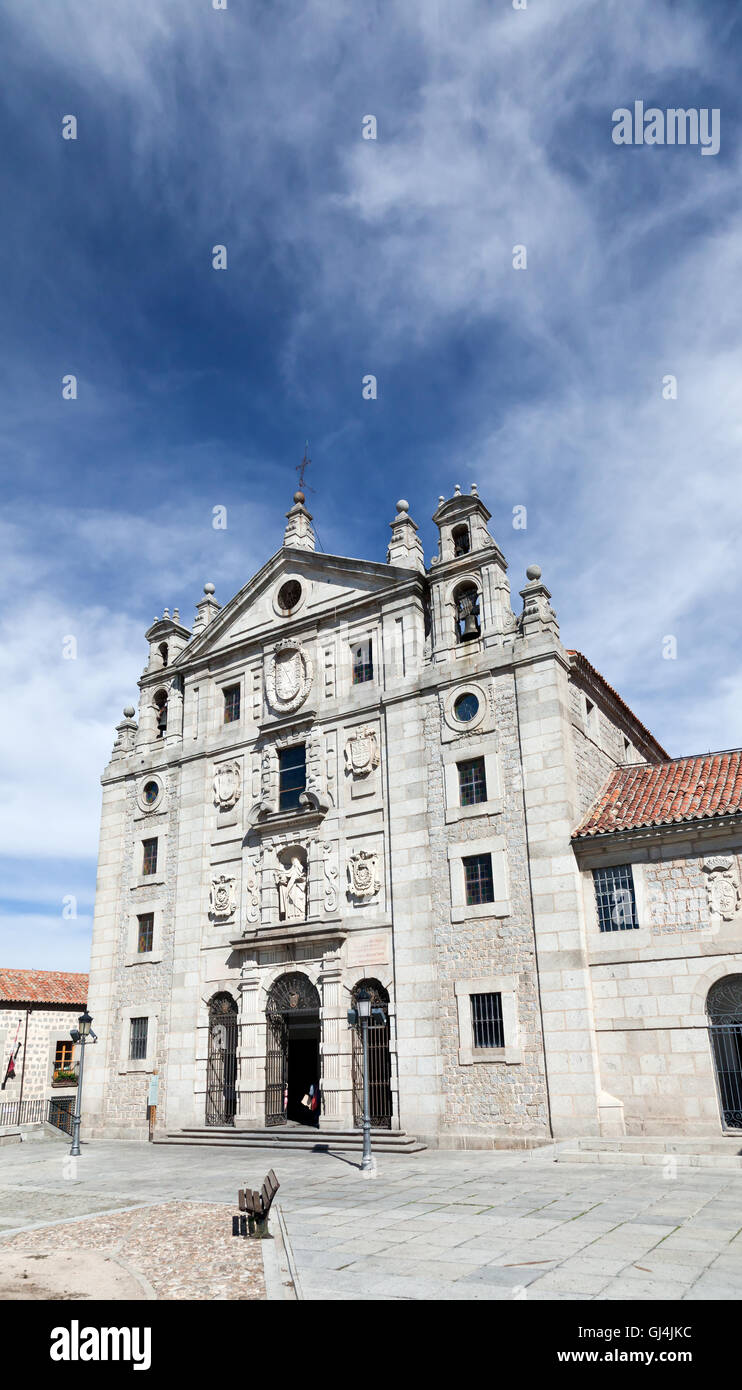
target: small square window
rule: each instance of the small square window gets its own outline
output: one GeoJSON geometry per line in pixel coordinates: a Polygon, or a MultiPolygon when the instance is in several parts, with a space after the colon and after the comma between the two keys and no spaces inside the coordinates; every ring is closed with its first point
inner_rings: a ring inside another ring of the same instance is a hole
{"type": "Polygon", "coordinates": [[[373,664],[372,639],[369,639],[352,648],[353,664],[353,685],[372,681],[374,677],[373,664]]]}
{"type": "Polygon", "coordinates": [[[494,890],[491,853],[464,857],[462,861],[464,869],[465,881],[466,902],[467,906],[474,906],[494,901],[494,890]]]}
{"type": "Polygon", "coordinates": [[[73,1044],[71,1040],[59,1040],[56,1044],[54,1063],[54,1073],[72,1071],[73,1067],[73,1044]]]}
{"type": "Polygon", "coordinates": [[[297,745],[279,751],[279,809],[283,811],[298,809],[300,805],[300,797],[306,786],[306,745],[297,745]]]}
{"type": "Polygon", "coordinates": [[[460,802],[462,807],[487,801],[487,792],[485,768],[485,761],[483,756],[458,763],[460,802]]]}
{"type": "Polygon", "coordinates": [[[477,1049],[486,1048],[503,1048],[505,1044],[502,1010],[502,997],[500,993],[481,993],[471,995],[473,1047],[477,1049]]]}
{"type": "Polygon", "coordinates": [[[235,722],[239,720],[240,716],[240,686],[238,684],[224,689],[224,723],[235,722]]]}
{"type": "Polygon", "coordinates": [[[130,1019],[130,1037],[129,1056],[130,1060],[146,1060],[147,1053],[148,1017],[139,1017],[130,1019]]]}
{"type": "Polygon", "coordinates": [[[156,873],[157,869],[157,856],[158,842],[157,838],[143,840],[143,860],[142,875],[150,875],[156,873]]]}
{"type": "Polygon", "coordinates": [[[147,953],[152,951],[153,947],[154,923],[154,913],[149,913],[138,915],[138,943],[137,947],[138,953],[147,953]]]}
{"type": "Polygon", "coordinates": [[[633,878],[631,864],[593,870],[599,928],[603,932],[638,929],[639,925],[637,918],[633,878]]]}

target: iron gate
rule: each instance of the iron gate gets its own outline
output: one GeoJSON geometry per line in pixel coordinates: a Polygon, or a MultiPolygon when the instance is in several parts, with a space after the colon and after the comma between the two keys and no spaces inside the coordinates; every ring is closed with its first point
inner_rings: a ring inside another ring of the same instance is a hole
{"type": "Polygon", "coordinates": [[[712,1023],[709,1028],[715,1065],[720,1104],[724,1126],[731,1128],[742,1129],[742,1022],[730,1024],[712,1023]]]}
{"type": "Polygon", "coordinates": [[[707,997],[707,1011],[709,1018],[709,1031],[721,1112],[724,1126],[735,1129],[742,1129],[742,974],[724,977],[712,986],[707,997]]]}
{"type": "Polygon", "coordinates": [[[209,1008],[209,1037],[207,1068],[206,1125],[222,1125],[233,1124],[237,1106],[237,1004],[228,994],[218,994],[211,1000],[209,1008]]]}
{"type": "MultiPolygon", "coordinates": [[[[363,980],[354,987],[352,1001],[355,1008],[358,991],[364,987],[371,995],[371,1007],[384,1009],[385,1022],[372,1013],[368,1023],[369,1105],[371,1126],[377,1128],[391,1129],[392,1103],[389,1013],[389,997],[387,992],[377,980],[363,980]]],[[[363,1121],[363,1051],[361,1026],[360,1021],[353,1030],[352,1062],[353,1104],[354,1125],[361,1128],[363,1121]]]]}

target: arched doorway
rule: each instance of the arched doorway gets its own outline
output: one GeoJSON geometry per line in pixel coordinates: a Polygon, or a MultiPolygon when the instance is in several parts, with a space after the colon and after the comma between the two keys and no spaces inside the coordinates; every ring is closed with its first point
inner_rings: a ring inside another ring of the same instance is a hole
{"type": "MultiPolygon", "coordinates": [[[[371,1125],[377,1128],[391,1128],[392,1104],[389,1014],[389,994],[377,979],[364,979],[356,984],[352,993],[352,1003],[355,1008],[359,990],[365,988],[370,994],[372,1011],[368,1025],[369,1093],[369,1104],[371,1125]],[[373,1013],[376,1008],[384,1009],[384,1020],[373,1013]]],[[[359,1022],[353,1030],[352,1067],[354,1125],[361,1128],[363,1121],[363,1051],[361,1026],[359,1022]]]]}
{"type": "Polygon", "coordinates": [[[742,974],[726,976],[716,982],[709,991],[706,1005],[722,1121],[725,1128],[742,1129],[742,974]]]}
{"type": "Polygon", "coordinates": [[[205,1125],[222,1125],[233,1124],[237,1106],[237,1004],[228,993],[218,993],[209,1002],[209,1025],[205,1125]]]}
{"type": "Polygon", "coordinates": [[[271,1126],[289,1122],[318,1127],[321,1109],[320,1076],[320,1001],[318,992],[306,975],[297,973],[280,976],[270,990],[266,1006],[267,1034],[266,1069],[266,1125],[271,1126]],[[313,1109],[303,1104],[304,1097],[312,1097],[313,1109]]]}

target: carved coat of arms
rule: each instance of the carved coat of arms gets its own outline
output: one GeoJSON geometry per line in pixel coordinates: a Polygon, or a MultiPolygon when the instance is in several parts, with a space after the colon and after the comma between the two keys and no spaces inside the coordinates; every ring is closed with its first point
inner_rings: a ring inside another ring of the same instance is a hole
{"type": "Polygon", "coordinates": [[[210,892],[210,913],[215,918],[228,918],[234,913],[236,906],[236,878],[222,875],[212,880],[210,892]]]}
{"type": "Polygon", "coordinates": [[[349,894],[358,898],[369,898],[374,896],[379,892],[380,884],[378,873],[378,854],[367,852],[362,850],[350,856],[347,870],[349,882],[349,894]]]}
{"type": "Polygon", "coordinates": [[[348,739],[345,749],[346,761],[354,777],[363,777],[371,773],[379,764],[379,750],[377,737],[374,728],[363,726],[355,731],[348,739]]]}
{"type": "Polygon", "coordinates": [[[231,809],[236,803],[239,798],[241,789],[241,773],[239,763],[235,761],[222,763],[215,768],[214,785],[214,800],[221,810],[231,809]]]}
{"type": "Polygon", "coordinates": [[[711,914],[721,917],[723,921],[732,921],[739,909],[741,900],[740,890],[732,874],[733,861],[731,856],[718,855],[709,857],[704,860],[703,867],[708,876],[707,883],[708,903],[711,914]]]}
{"type": "Polygon", "coordinates": [[[279,643],[267,661],[265,675],[267,697],[270,705],[277,712],[290,712],[298,708],[305,700],[311,687],[312,679],[312,669],[311,662],[304,648],[299,644],[290,640],[279,643]]]}

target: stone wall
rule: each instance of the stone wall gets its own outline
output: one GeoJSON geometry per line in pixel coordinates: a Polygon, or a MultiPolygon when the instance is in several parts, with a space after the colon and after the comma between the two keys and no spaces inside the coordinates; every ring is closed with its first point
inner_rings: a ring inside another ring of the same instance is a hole
{"type": "MultiPolygon", "coordinates": [[[[513,1135],[545,1137],[549,1131],[526,849],[522,801],[522,783],[511,673],[502,672],[493,681],[494,731],[486,736],[499,759],[504,805],[500,813],[445,823],[445,801],[441,755],[441,706],[437,697],[428,704],[425,720],[428,813],[432,862],[433,920],[440,999],[440,1033],[443,1070],[441,1081],[445,1105],[441,1143],[451,1142],[451,1134],[501,1138],[513,1135]],[[518,1031],[522,1062],[496,1061],[459,1064],[460,1037],[454,981],[504,975],[517,977],[518,1031]],[[511,911],[506,917],[452,923],[447,846],[463,840],[480,841],[487,832],[506,837],[511,911]]],[[[467,743],[478,738],[476,733],[456,738],[456,751],[466,758],[467,743]]]]}
{"type": "MultiPolygon", "coordinates": [[[[33,1006],[28,1013],[28,1028],[26,1033],[27,1006],[19,1004],[1,1004],[0,1009],[0,1053],[2,1072],[0,1083],[5,1075],[9,1054],[14,1050],[14,1040],[21,1044],[15,1063],[16,1077],[8,1080],[4,1090],[0,1091],[0,1105],[19,1100],[21,1093],[21,1074],[23,1073],[23,1101],[54,1097],[75,1097],[77,1086],[51,1087],[57,1041],[70,1041],[70,1030],[77,1027],[77,1021],[83,1006],[33,1006]],[[24,1037],[25,1041],[25,1069],[24,1064],[24,1037]]],[[[79,1056],[79,1049],[74,1048],[73,1057],[75,1063],[79,1056]]]]}

